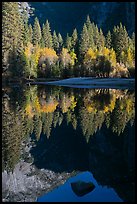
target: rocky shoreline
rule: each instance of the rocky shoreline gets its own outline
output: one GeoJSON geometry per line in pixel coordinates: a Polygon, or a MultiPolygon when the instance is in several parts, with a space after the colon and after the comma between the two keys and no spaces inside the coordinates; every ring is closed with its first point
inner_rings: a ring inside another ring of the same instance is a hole
{"type": "Polygon", "coordinates": [[[16,166],[13,172],[14,173],[8,173],[5,170],[2,174],[2,197],[3,195],[2,201],[5,202],[36,202],[37,198],[42,195],[48,192],[65,183],[67,179],[76,174],[76,172],[68,173],[65,172],[61,173],[56,173],[50,170],[44,169],[38,169],[34,166],[29,163],[22,161],[20,161],[16,166]]]}
{"type": "Polygon", "coordinates": [[[33,158],[31,157],[30,150],[31,149],[33,145],[30,138],[29,137],[26,141],[22,142],[21,155],[20,161],[17,163],[13,171],[14,172],[8,172],[5,170],[2,174],[2,202],[36,202],[37,198],[42,195],[51,191],[59,186],[65,184],[66,180],[73,176],[78,172],[74,171],[70,173],[65,172],[57,173],[51,170],[47,169],[39,169],[34,165],[33,164],[33,158]]]}

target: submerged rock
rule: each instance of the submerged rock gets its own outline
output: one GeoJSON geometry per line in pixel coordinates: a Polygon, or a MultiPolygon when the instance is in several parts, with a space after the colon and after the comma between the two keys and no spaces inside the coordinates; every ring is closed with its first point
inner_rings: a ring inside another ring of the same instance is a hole
{"type": "Polygon", "coordinates": [[[92,182],[88,182],[79,181],[71,183],[71,185],[72,189],[77,196],[83,196],[88,193],[92,191],[95,187],[95,186],[92,182]]]}

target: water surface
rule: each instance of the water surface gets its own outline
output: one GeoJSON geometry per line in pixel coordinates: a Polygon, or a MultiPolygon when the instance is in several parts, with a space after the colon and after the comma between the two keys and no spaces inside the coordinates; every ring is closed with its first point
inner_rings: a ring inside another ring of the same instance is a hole
{"type": "Polygon", "coordinates": [[[134,149],[135,131],[134,133],[135,105],[135,94],[134,90],[104,89],[87,89],[44,86],[31,85],[23,87],[17,86],[4,88],[2,102],[2,143],[3,193],[3,201],[25,201],[38,201],[45,196],[46,201],[50,201],[50,193],[52,193],[52,201],[56,201],[59,193],[56,188],[60,186],[59,191],[68,193],[69,198],[75,201],[95,202],[99,201],[103,202],[120,201],[134,201],[134,167],[135,169],[134,149]],[[67,184],[73,179],[85,179],[82,175],[86,175],[86,180],[91,181],[96,185],[94,191],[80,198],[73,196],[73,192],[70,191],[67,184]],[[106,193],[106,197],[100,196],[106,193]]]}

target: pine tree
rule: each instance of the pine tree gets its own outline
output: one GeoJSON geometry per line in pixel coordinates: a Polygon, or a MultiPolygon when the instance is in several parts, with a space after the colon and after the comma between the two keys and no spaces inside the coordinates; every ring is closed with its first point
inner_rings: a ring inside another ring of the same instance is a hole
{"type": "Polygon", "coordinates": [[[133,31],[132,36],[133,47],[135,47],[135,33],[133,31]]]}
{"type": "Polygon", "coordinates": [[[112,45],[110,44],[112,44],[111,33],[109,30],[106,36],[105,45],[108,49],[110,49],[112,45]]]}
{"type": "Polygon", "coordinates": [[[34,21],[33,32],[33,45],[35,45],[40,44],[41,36],[41,29],[38,18],[36,17],[34,21]]]}
{"type": "Polygon", "coordinates": [[[23,42],[24,46],[28,46],[27,45],[29,41],[29,29],[27,21],[24,26],[24,31],[23,42]]]}
{"type": "Polygon", "coordinates": [[[88,32],[89,38],[89,47],[93,49],[94,49],[95,46],[93,36],[93,24],[91,23],[89,15],[87,17],[86,24],[88,32]]]}
{"type": "Polygon", "coordinates": [[[3,2],[2,5],[2,48],[2,58],[3,68],[3,72],[7,72],[5,71],[12,73],[13,68],[15,69],[17,68],[18,70],[16,71],[21,71],[19,70],[19,66],[17,66],[18,61],[23,51],[23,39],[24,27],[21,15],[19,11],[19,6],[17,2],[3,2]]]}
{"type": "Polygon", "coordinates": [[[28,3],[26,2],[18,2],[19,6],[19,8],[21,16],[22,22],[24,27],[23,38],[23,45],[26,46],[27,46],[27,45],[29,41],[29,30],[28,21],[31,14],[32,16],[32,9],[28,3]],[[28,7],[29,5],[29,9],[28,7]]]}
{"type": "Polygon", "coordinates": [[[59,52],[61,52],[63,45],[63,39],[60,33],[58,35],[59,48],[59,52]]]}
{"type": "Polygon", "coordinates": [[[132,49],[133,60],[135,61],[135,33],[133,31],[132,38],[131,37],[133,46],[131,49],[132,49]]]}
{"type": "Polygon", "coordinates": [[[120,63],[121,58],[120,58],[122,51],[126,51],[128,49],[129,45],[129,37],[125,27],[124,25],[124,28],[120,22],[120,26],[114,27],[113,31],[112,40],[112,44],[115,51],[116,53],[117,59],[120,63]]]}
{"type": "Polygon", "coordinates": [[[89,15],[87,15],[86,24],[85,22],[88,32],[90,30],[91,26],[91,21],[89,15]]]}
{"type": "Polygon", "coordinates": [[[99,35],[99,33],[98,26],[93,23],[92,24],[93,34],[94,48],[95,49],[99,48],[98,47],[99,35]]]}
{"type": "Polygon", "coordinates": [[[68,32],[66,38],[65,46],[68,50],[69,52],[71,50],[72,46],[71,42],[71,38],[68,34],[68,32]]]}
{"type": "Polygon", "coordinates": [[[76,27],[73,31],[71,39],[71,44],[73,49],[76,50],[78,39],[78,34],[76,29],[76,27]]]}
{"type": "Polygon", "coordinates": [[[105,45],[105,37],[104,37],[102,29],[100,29],[98,43],[97,42],[98,45],[97,47],[100,51],[105,45]]]}
{"type": "Polygon", "coordinates": [[[31,23],[28,27],[29,31],[28,36],[28,42],[32,43],[33,31],[31,23]]]}
{"type": "Polygon", "coordinates": [[[81,34],[80,43],[79,47],[80,55],[83,57],[86,52],[88,51],[89,47],[89,37],[87,28],[86,24],[84,24],[81,34]]]}
{"type": "Polygon", "coordinates": [[[45,25],[43,25],[42,33],[45,46],[45,47],[52,48],[53,46],[53,41],[51,32],[50,25],[47,19],[45,25]]]}
{"type": "Polygon", "coordinates": [[[59,48],[59,41],[55,30],[53,33],[53,47],[56,52],[58,52],[59,48]]]}

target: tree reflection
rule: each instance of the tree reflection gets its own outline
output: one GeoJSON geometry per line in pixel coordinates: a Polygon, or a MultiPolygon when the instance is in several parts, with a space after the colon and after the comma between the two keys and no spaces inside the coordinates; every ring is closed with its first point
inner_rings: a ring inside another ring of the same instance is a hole
{"type": "Polygon", "coordinates": [[[20,154],[21,144],[24,139],[30,136],[35,144],[35,146],[31,148],[30,152],[34,162],[33,164],[38,168],[44,168],[51,169],[57,172],[61,172],[65,171],[70,172],[74,170],[90,170],[101,185],[105,185],[112,186],[123,196],[125,200],[132,200],[131,191],[129,191],[130,196],[127,198],[121,189],[124,187],[118,188],[118,185],[123,186],[123,181],[127,184],[133,181],[134,164],[133,163],[134,159],[132,156],[134,153],[134,131],[130,132],[132,125],[134,130],[135,108],[135,91],[108,89],[84,89],[86,90],[61,88],[29,86],[30,87],[20,88],[8,89],[3,93],[2,104],[2,162],[3,170],[13,170],[20,158],[20,154]]]}

